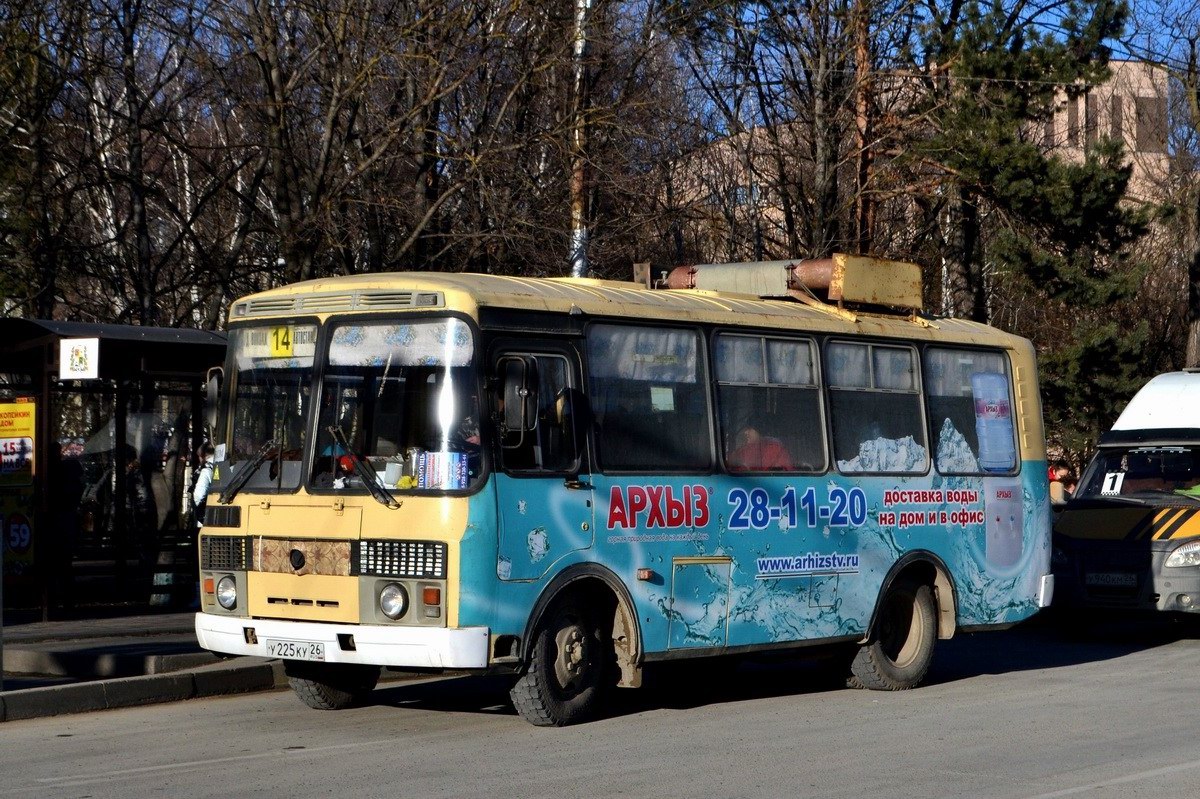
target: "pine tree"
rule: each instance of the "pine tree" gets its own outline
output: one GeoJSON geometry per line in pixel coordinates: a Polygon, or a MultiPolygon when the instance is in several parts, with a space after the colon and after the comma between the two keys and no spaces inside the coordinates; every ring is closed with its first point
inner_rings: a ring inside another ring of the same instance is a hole
{"type": "Polygon", "coordinates": [[[1047,420],[1053,443],[1072,451],[1086,450],[1143,378],[1136,354],[1145,343],[1146,325],[1119,323],[1113,311],[1136,290],[1142,271],[1127,258],[1130,246],[1146,231],[1147,214],[1122,203],[1130,173],[1119,143],[1096,137],[1081,161],[1070,162],[1044,142],[1044,128],[1063,92],[1071,99],[1108,78],[1106,41],[1120,34],[1128,12],[1123,2],[1075,0],[1054,20],[1021,4],[950,3],[931,8],[924,41],[928,79],[925,112],[934,124],[931,136],[915,144],[911,157],[940,174],[942,196],[934,206],[942,216],[942,251],[946,253],[943,308],[953,315],[996,323],[1032,338],[1038,346],[1047,420]]]}

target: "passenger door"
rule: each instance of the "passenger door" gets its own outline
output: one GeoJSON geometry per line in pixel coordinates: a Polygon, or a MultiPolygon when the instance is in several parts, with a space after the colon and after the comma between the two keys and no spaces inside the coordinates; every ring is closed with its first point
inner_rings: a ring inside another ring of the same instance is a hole
{"type": "Polygon", "coordinates": [[[496,346],[491,356],[491,405],[497,434],[496,477],[499,531],[497,574],[503,581],[535,580],[546,574],[552,565],[573,552],[591,548],[593,541],[593,506],[580,414],[578,355],[570,348],[511,342],[496,346]]]}

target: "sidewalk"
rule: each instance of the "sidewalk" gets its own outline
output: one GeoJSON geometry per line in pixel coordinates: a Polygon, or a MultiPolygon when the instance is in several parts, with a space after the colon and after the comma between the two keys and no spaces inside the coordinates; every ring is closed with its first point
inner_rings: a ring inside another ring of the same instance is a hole
{"type": "Polygon", "coordinates": [[[245,657],[223,660],[199,647],[194,634],[194,613],[183,613],[17,624],[2,629],[4,682],[0,697],[0,721],[5,721],[253,691],[270,690],[287,684],[279,661],[245,657]]]}

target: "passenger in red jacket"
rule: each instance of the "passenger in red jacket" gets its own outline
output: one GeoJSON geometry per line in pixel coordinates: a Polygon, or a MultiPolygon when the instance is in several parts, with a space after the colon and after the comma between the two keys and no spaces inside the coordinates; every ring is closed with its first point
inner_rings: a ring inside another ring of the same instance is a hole
{"type": "Polygon", "coordinates": [[[778,439],[762,435],[754,426],[746,426],[735,437],[736,448],[727,455],[728,466],[733,471],[792,471],[794,467],[789,452],[778,439]]]}

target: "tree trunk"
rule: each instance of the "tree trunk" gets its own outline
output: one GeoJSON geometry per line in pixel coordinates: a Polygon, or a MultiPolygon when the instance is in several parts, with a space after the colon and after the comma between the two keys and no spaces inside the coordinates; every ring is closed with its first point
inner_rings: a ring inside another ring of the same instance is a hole
{"type": "MultiPolygon", "coordinates": [[[[1200,194],[1196,194],[1191,205],[1193,214],[1192,227],[1193,255],[1188,266],[1188,278],[1187,333],[1184,365],[1189,368],[1200,366],[1200,194]]],[[[1181,77],[1184,97],[1186,101],[1190,119],[1195,123],[1200,117],[1200,54],[1197,41],[1193,39],[1188,42],[1186,66],[1181,77]]]]}
{"type": "Polygon", "coordinates": [[[137,313],[141,325],[154,325],[158,323],[159,312],[156,282],[151,262],[151,246],[146,201],[147,193],[142,138],[141,95],[136,67],[135,39],[140,18],[141,4],[126,0],[121,5],[122,43],[122,77],[124,82],[128,144],[128,178],[130,198],[130,220],[134,238],[132,271],[136,282],[134,289],[139,305],[137,313]]]}
{"type": "Polygon", "coordinates": [[[858,0],[855,7],[855,60],[856,64],[855,95],[857,148],[857,176],[855,190],[855,238],[859,254],[870,254],[873,242],[873,205],[868,192],[872,167],[871,139],[873,135],[871,112],[872,88],[871,84],[870,19],[869,0],[858,0]]]}
{"type": "Polygon", "coordinates": [[[270,161],[271,195],[276,218],[280,257],[276,272],[280,282],[289,283],[307,279],[313,276],[315,240],[318,234],[307,213],[304,189],[294,161],[289,115],[290,101],[282,57],[278,46],[279,26],[274,6],[262,0],[253,0],[250,19],[255,29],[249,32],[254,42],[253,56],[262,78],[265,97],[264,106],[265,141],[270,161]]]}
{"type": "Polygon", "coordinates": [[[37,202],[31,205],[31,212],[36,215],[36,232],[29,236],[29,250],[31,254],[33,274],[36,280],[31,305],[35,318],[52,319],[57,305],[58,282],[61,242],[51,215],[47,154],[48,143],[40,119],[34,130],[34,169],[31,179],[31,193],[37,202]]]}
{"type": "Polygon", "coordinates": [[[816,95],[813,112],[814,166],[813,193],[815,206],[809,220],[809,245],[811,257],[827,257],[832,254],[838,240],[838,181],[837,170],[839,131],[833,120],[839,109],[830,96],[830,86],[834,79],[828,53],[823,49],[818,58],[816,95]]]}
{"type": "Polygon", "coordinates": [[[1184,367],[1191,368],[1200,366],[1200,249],[1197,249],[1189,263],[1188,270],[1188,294],[1186,351],[1184,367]]]}
{"type": "Polygon", "coordinates": [[[959,188],[955,190],[957,197],[949,204],[946,212],[949,216],[946,233],[946,246],[947,254],[944,261],[943,310],[949,316],[987,323],[986,296],[981,263],[978,250],[979,222],[976,200],[967,192],[959,188]]]}
{"type": "Polygon", "coordinates": [[[588,257],[587,198],[587,178],[586,171],[587,143],[588,81],[586,61],[588,38],[588,18],[592,0],[576,0],[573,51],[574,81],[571,155],[572,161],[570,184],[570,207],[571,227],[569,251],[570,276],[580,278],[591,276],[588,257]]]}

